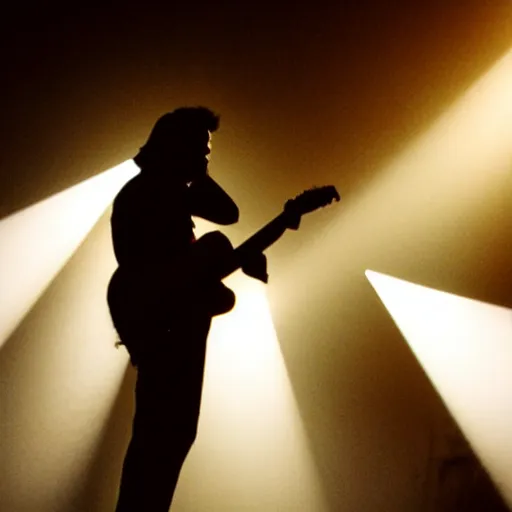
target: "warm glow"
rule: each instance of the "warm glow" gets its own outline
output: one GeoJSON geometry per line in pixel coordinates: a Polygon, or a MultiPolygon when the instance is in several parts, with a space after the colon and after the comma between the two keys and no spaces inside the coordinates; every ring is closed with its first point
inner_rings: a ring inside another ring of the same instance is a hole
{"type": "Polygon", "coordinates": [[[106,300],[106,286],[116,265],[112,251],[108,218],[106,214],[55,279],[1,352],[0,367],[2,386],[0,393],[2,416],[0,424],[3,441],[0,446],[0,471],[4,488],[2,503],[6,510],[75,510],[70,503],[87,478],[88,465],[93,461],[124,375],[128,359],[126,352],[115,348],[115,333],[110,320],[106,300]]]}
{"type": "Polygon", "coordinates": [[[96,223],[123,184],[139,171],[134,163],[130,160],[14,214],[0,221],[0,348],[19,323],[65,264],[96,223]]]}
{"type": "MultiPolygon", "coordinates": [[[[328,209],[317,217],[325,215],[324,229],[315,233],[311,244],[288,258],[285,272],[278,279],[294,282],[298,274],[305,278],[311,275],[311,282],[308,286],[308,301],[314,302],[318,296],[325,300],[326,290],[332,290],[333,295],[338,293],[338,287],[346,288],[353,276],[361,273],[361,264],[370,267],[377,261],[393,268],[422,264],[424,258],[447,260],[450,252],[460,251],[461,241],[468,247],[473,239],[476,253],[483,243],[475,235],[485,237],[493,226],[512,218],[512,202],[506,192],[512,188],[512,52],[508,52],[464,94],[422,135],[377,173],[375,179],[358,193],[343,199],[336,211],[328,209]]],[[[469,261],[472,253],[466,249],[465,257],[469,261]]],[[[304,219],[303,230],[307,229],[309,219],[304,219]]],[[[296,307],[292,301],[288,301],[290,307],[296,307]]],[[[283,299],[283,312],[287,307],[283,299]]]]}
{"type": "Polygon", "coordinates": [[[236,274],[226,282],[237,292],[237,304],[232,312],[215,320],[209,337],[203,401],[197,442],[185,464],[178,488],[174,506],[178,510],[199,510],[198,503],[208,503],[207,509],[211,511],[240,510],[252,511],[271,510],[327,510],[322,494],[317,474],[283,361],[270,313],[264,285],[240,274],[236,274]]]}
{"type": "Polygon", "coordinates": [[[372,271],[365,271],[368,278],[429,377],[504,497],[512,504],[512,402],[511,398],[512,382],[512,310],[424,287],[372,271]]]}

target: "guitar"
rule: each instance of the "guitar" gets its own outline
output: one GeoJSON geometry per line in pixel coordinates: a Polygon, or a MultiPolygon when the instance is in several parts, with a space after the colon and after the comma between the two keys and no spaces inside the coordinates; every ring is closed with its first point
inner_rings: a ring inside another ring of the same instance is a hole
{"type": "Polygon", "coordinates": [[[335,187],[331,185],[322,187],[314,187],[287,201],[282,212],[235,249],[228,238],[219,231],[208,232],[193,243],[186,257],[169,269],[159,273],[150,272],[146,277],[142,274],[134,279],[133,275],[127,280],[123,274],[123,269],[118,267],[109,284],[107,298],[111,316],[115,327],[121,338],[126,338],[140,320],[146,318],[161,318],[167,314],[170,321],[174,318],[189,314],[189,309],[198,301],[213,304],[208,309],[212,317],[226,313],[234,307],[234,294],[220,282],[225,278],[243,266],[244,261],[252,255],[260,254],[278,240],[287,229],[298,230],[302,216],[341,199],[335,187]]]}
{"type": "Polygon", "coordinates": [[[332,203],[334,200],[339,201],[340,197],[334,186],[326,186],[322,187],[314,187],[286,202],[282,212],[257,232],[236,248],[234,248],[228,238],[218,230],[205,234],[194,243],[192,262],[195,268],[200,269],[200,274],[206,277],[222,280],[242,267],[243,261],[252,254],[262,253],[279,239],[287,229],[295,230],[299,228],[301,217],[306,214],[332,203]]]}

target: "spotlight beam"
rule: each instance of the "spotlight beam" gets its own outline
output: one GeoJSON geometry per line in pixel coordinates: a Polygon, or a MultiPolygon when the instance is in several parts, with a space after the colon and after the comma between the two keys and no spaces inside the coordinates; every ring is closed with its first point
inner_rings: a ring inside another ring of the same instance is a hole
{"type": "Polygon", "coordinates": [[[497,306],[435,290],[372,271],[367,270],[365,274],[422,366],[505,499],[512,506],[512,401],[509,396],[512,385],[512,310],[501,306],[497,306]]]}
{"type": "Polygon", "coordinates": [[[135,175],[138,169],[132,161],[127,161],[81,183],[22,210],[0,221],[0,348],[82,242],[105,210],[122,184],[135,175]]]}

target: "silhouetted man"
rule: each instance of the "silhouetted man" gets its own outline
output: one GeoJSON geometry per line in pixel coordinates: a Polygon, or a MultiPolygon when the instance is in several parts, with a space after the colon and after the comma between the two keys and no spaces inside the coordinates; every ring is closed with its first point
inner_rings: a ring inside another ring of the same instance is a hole
{"type": "MultiPolygon", "coordinates": [[[[208,157],[211,147],[211,134],[217,130],[220,118],[204,106],[178,109],[161,117],[155,125],[147,142],[134,159],[142,171],[122,188],[114,202],[111,220],[113,245],[118,267],[109,285],[108,300],[112,318],[122,344],[127,347],[133,365],[137,367],[137,377],[132,435],[123,466],[117,511],[161,512],[168,511],[183,462],[196,436],[201,399],[206,341],[213,315],[229,311],[235,304],[235,294],[216,279],[207,279],[194,264],[194,238],[192,214],[222,225],[237,223],[239,214],[236,204],[208,174],[208,157]]],[[[247,261],[245,272],[266,282],[266,260],[262,253],[247,261]]]]}

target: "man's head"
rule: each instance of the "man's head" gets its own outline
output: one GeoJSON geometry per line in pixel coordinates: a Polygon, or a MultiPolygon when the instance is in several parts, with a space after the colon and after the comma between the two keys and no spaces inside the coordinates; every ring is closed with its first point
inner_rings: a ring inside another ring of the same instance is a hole
{"type": "Polygon", "coordinates": [[[217,130],[219,125],[219,116],[206,107],[182,107],[160,117],[153,128],[147,141],[134,159],[137,165],[143,169],[153,172],[175,174],[167,178],[186,182],[193,181],[207,173],[208,157],[211,147],[211,134],[217,130]]]}

